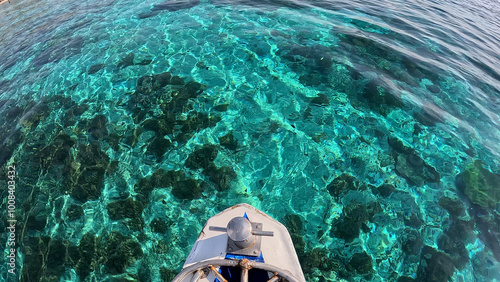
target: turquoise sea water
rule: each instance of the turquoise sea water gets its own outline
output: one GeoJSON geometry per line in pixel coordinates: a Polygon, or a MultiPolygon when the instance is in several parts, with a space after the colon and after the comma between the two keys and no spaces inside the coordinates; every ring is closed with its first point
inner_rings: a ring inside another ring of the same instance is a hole
{"type": "Polygon", "coordinates": [[[499,281],[500,274],[500,4],[496,1],[356,1],[221,0],[155,1],[106,0],[100,1],[13,0],[0,6],[0,156],[2,205],[1,244],[6,248],[0,264],[2,281],[170,281],[180,269],[206,220],[225,208],[245,201],[284,223],[290,231],[307,281],[499,281]],[[8,273],[8,181],[15,181],[16,266],[14,275],[8,273]],[[9,178],[9,165],[15,165],[16,177],[9,178]]]}

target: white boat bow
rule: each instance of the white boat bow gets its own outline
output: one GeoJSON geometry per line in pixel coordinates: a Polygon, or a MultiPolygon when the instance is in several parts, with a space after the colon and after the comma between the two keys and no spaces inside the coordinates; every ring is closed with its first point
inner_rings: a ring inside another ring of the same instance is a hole
{"type": "Polygon", "coordinates": [[[181,272],[174,278],[173,282],[222,282],[243,281],[260,282],[275,281],[306,282],[290,236],[285,226],[261,211],[248,204],[243,203],[233,206],[210,218],[205,225],[186,260],[181,272]]]}

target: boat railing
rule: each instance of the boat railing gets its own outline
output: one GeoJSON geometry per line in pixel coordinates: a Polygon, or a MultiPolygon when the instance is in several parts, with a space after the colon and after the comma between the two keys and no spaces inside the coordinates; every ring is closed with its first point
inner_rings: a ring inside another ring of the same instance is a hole
{"type": "Polygon", "coordinates": [[[224,282],[228,281],[218,272],[217,268],[222,266],[229,267],[238,267],[242,268],[240,282],[248,282],[248,271],[253,268],[264,270],[274,274],[267,282],[276,282],[283,279],[289,282],[300,282],[290,271],[264,263],[253,261],[246,259],[237,260],[223,259],[213,259],[211,260],[201,261],[185,268],[174,278],[172,282],[183,282],[188,275],[193,274],[192,278],[189,282],[196,282],[208,276],[211,271],[219,281],[224,282]]]}

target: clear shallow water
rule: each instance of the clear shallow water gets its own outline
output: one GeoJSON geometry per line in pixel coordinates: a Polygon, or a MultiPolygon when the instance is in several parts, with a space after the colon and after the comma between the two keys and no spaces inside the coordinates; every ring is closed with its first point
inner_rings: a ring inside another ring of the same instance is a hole
{"type": "MultiPolygon", "coordinates": [[[[128,1],[73,2],[27,1],[1,6],[0,48],[1,164],[7,177],[7,164],[17,164],[17,210],[19,246],[18,273],[24,281],[55,279],[98,281],[121,277],[145,281],[169,281],[181,266],[206,219],[228,206],[246,201],[285,223],[291,232],[308,281],[350,280],[396,281],[400,276],[424,281],[491,281],[498,278],[500,254],[499,177],[499,168],[500,34],[498,2],[302,2],[270,1],[254,2],[214,0],[179,4],[139,3],[128,1]]],[[[4,278],[8,268],[2,263],[4,278]]]]}

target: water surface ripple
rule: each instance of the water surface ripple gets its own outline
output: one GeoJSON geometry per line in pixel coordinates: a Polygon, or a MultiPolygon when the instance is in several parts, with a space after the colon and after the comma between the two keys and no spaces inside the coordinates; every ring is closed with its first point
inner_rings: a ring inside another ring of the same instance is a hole
{"type": "MultiPolygon", "coordinates": [[[[28,281],[171,281],[181,267],[206,220],[218,212],[237,203],[248,202],[287,225],[308,281],[500,281],[500,4],[498,0],[448,1],[421,1],[205,0],[153,1],[109,0],[99,1],[15,0],[0,5],[0,188],[5,208],[2,217],[7,219],[8,187],[15,180],[17,257],[15,274],[11,276],[5,255],[0,261],[1,278],[28,281]],[[17,176],[9,177],[9,165],[15,165],[17,176]]],[[[0,243],[8,249],[7,222],[0,222],[0,243]]]]}

